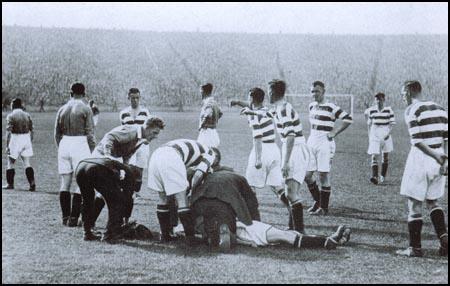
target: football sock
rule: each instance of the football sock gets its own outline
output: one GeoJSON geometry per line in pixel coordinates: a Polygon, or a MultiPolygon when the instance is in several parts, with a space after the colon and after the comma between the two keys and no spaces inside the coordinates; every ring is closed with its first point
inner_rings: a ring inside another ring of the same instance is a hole
{"type": "Polygon", "coordinates": [[[297,201],[291,204],[292,216],[293,223],[294,229],[295,230],[299,232],[304,232],[304,226],[303,211],[303,207],[301,202],[299,201],[297,201]]]}
{"type": "Polygon", "coordinates": [[[378,164],[374,165],[372,165],[372,177],[378,177],[378,164]]]}
{"type": "Polygon", "coordinates": [[[302,239],[301,240],[301,247],[304,248],[323,248],[327,239],[326,237],[319,236],[303,235],[302,239]]]}
{"type": "Polygon", "coordinates": [[[325,187],[323,186],[321,191],[320,194],[320,207],[325,210],[328,210],[329,205],[329,201],[331,192],[331,187],[325,187]]]}
{"type": "Polygon", "coordinates": [[[178,214],[177,212],[178,210],[176,202],[174,199],[172,199],[168,201],[168,205],[170,216],[170,223],[172,227],[176,227],[178,224],[178,214]]]}
{"type": "Polygon", "coordinates": [[[170,231],[172,227],[171,228],[170,221],[170,216],[169,209],[168,205],[159,205],[158,203],[157,208],[157,216],[160,226],[162,239],[166,239],[170,237],[170,231]]]}
{"type": "Polygon", "coordinates": [[[387,162],[383,162],[382,165],[382,169],[381,174],[384,178],[386,176],[388,167],[388,163],[387,162]]]}
{"type": "Polygon", "coordinates": [[[29,167],[25,169],[26,176],[28,181],[30,185],[30,186],[35,184],[34,173],[34,171],[32,167],[29,167]]]}
{"type": "Polygon", "coordinates": [[[315,207],[319,207],[320,203],[320,195],[319,188],[316,182],[315,181],[311,184],[308,184],[308,188],[315,202],[315,207]]]}
{"type": "Polygon", "coordinates": [[[8,185],[13,186],[14,184],[15,169],[7,169],[6,171],[6,175],[7,183],[8,185]]]}
{"type": "Polygon", "coordinates": [[[445,234],[447,233],[447,229],[445,223],[445,216],[443,211],[441,207],[436,207],[431,210],[430,214],[431,220],[435,229],[438,238],[440,238],[445,234]]]}
{"type": "Polygon", "coordinates": [[[82,197],[81,194],[75,194],[77,193],[73,194],[72,202],[72,206],[70,216],[72,218],[77,218],[80,216],[81,208],[82,197]]]}
{"type": "Polygon", "coordinates": [[[410,240],[410,246],[414,248],[421,248],[421,233],[423,222],[422,215],[420,214],[415,214],[417,215],[413,215],[410,221],[408,221],[408,225],[410,240]]]}
{"type": "Polygon", "coordinates": [[[71,206],[71,196],[70,192],[64,191],[63,190],[60,194],[59,199],[60,197],[60,204],[62,212],[62,217],[65,218],[69,217],[70,216],[71,206]]]}
{"type": "Polygon", "coordinates": [[[186,237],[193,237],[195,234],[195,228],[193,219],[191,211],[188,207],[184,207],[186,208],[180,208],[178,211],[178,215],[181,222],[183,226],[186,237]]]}
{"type": "Polygon", "coordinates": [[[94,210],[93,214],[92,223],[95,223],[99,216],[101,212],[105,205],[105,202],[103,198],[96,197],[94,201],[94,210]]]}

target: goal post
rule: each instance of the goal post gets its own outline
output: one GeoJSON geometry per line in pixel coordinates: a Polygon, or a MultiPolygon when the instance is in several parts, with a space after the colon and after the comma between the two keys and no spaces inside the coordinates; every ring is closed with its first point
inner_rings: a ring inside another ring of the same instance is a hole
{"type": "MultiPolygon", "coordinates": [[[[325,94],[325,100],[329,102],[333,102],[344,110],[348,112],[353,118],[354,112],[354,98],[353,94],[325,94]]],[[[312,94],[291,94],[293,93],[285,95],[286,100],[292,104],[295,108],[303,110],[307,110],[310,103],[314,100],[312,94]]]]}

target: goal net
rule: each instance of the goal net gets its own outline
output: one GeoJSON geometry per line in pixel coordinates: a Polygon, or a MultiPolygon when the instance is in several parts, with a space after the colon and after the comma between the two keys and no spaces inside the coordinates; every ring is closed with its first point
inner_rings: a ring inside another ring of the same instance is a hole
{"type": "MultiPolygon", "coordinates": [[[[354,96],[351,94],[325,94],[325,101],[332,102],[339,106],[342,109],[347,112],[353,117],[354,105],[354,96]]],[[[308,109],[309,104],[314,101],[312,94],[286,94],[285,98],[290,102],[297,111],[301,112],[309,112],[308,109]]]]}

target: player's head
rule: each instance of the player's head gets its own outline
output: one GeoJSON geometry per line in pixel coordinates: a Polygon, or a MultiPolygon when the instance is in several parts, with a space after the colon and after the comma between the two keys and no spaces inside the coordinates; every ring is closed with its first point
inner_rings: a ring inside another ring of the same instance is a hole
{"type": "Polygon", "coordinates": [[[324,99],[325,90],[325,86],[323,82],[319,81],[315,81],[312,85],[311,92],[316,102],[322,102],[324,99]]]}
{"type": "Polygon", "coordinates": [[[134,109],[138,107],[139,106],[140,98],[140,92],[138,88],[130,88],[128,94],[128,98],[130,101],[131,107],[134,109]]]}
{"type": "Polygon", "coordinates": [[[85,86],[81,83],[76,83],[72,85],[71,90],[71,97],[78,98],[84,97],[85,95],[85,86]]]}
{"type": "Polygon", "coordinates": [[[249,95],[249,102],[251,102],[253,104],[260,105],[263,103],[265,94],[263,90],[257,87],[250,89],[249,92],[248,97],[249,95]]]}
{"type": "Polygon", "coordinates": [[[412,99],[417,97],[421,95],[422,89],[420,82],[416,80],[412,80],[410,81],[406,81],[403,86],[402,91],[402,96],[404,101],[409,105],[412,103],[412,99]]]}
{"type": "Polygon", "coordinates": [[[151,117],[147,119],[144,122],[142,130],[142,137],[150,141],[158,137],[160,130],[164,129],[165,125],[162,119],[157,117],[151,117]]]}
{"type": "Polygon", "coordinates": [[[14,98],[11,102],[11,108],[12,110],[17,109],[23,109],[22,102],[23,101],[19,98],[14,98]]]}
{"type": "Polygon", "coordinates": [[[202,85],[200,89],[201,95],[202,95],[202,99],[206,98],[204,97],[209,97],[212,93],[213,89],[213,85],[211,83],[207,83],[203,85],[202,85]]]}
{"type": "Polygon", "coordinates": [[[379,92],[379,94],[378,92],[375,96],[375,100],[378,105],[383,105],[385,101],[386,97],[384,93],[379,92]]]}
{"type": "Polygon", "coordinates": [[[286,89],[286,83],[282,80],[274,79],[268,83],[268,87],[269,93],[270,103],[272,104],[284,98],[285,93],[286,89]]]}
{"type": "Polygon", "coordinates": [[[215,147],[211,147],[211,149],[214,153],[215,154],[215,158],[213,164],[211,166],[212,170],[213,169],[219,166],[221,161],[221,154],[219,149],[215,147]]]}

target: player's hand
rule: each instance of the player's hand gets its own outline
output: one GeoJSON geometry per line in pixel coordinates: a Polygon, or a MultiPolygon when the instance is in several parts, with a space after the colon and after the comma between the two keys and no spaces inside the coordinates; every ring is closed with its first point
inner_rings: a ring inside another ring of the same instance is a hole
{"type": "Polygon", "coordinates": [[[124,170],[120,170],[119,174],[119,178],[120,180],[124,180],[125,176],[125,171],[124,170]]]}
{"type": "Polygon", "coordinates": [[[385,141],[389,139],[390,135],[389,133],[384,139],[385,141]]]}
{"type": "Polygon", "coordinates": [[[242,109],[240,113],[242,115],[254,115],[255,113],[247,107],[246,107],[242,109]]]}
{"type": "Polygon", "coordinates": [[[327,134],[327,137],[329,141],[331,141],[337,136],[333,133],[331,132],[327,134]]]}
{"type": "Polygon", "coordinates": [[[443,176],[448,176],[448,161],[447,161],[440,167],[439,174],[443,176]]]}
{"type": "Polygon", "coordinates": [[[283,178],[287,178],[289,174],[290,168],[288,165],[283,165],[282,170],[282,172],[283,178]]]}
{"type": "Polygon", "coordinates": [[[255,163],[255,167],[256,169],[260,169],[262,167],[262,163],[260,159],[259,160],[257,159],[255,163]]]}
{"type": "Polygon", "coordinates": [[[437,154],[436,158],[435,158],[437,162],[441,165],[445,165],[443,164],[446,163],[448,164],[448,156],[446,154],[440,153],[438,154],[437,154]]]}

